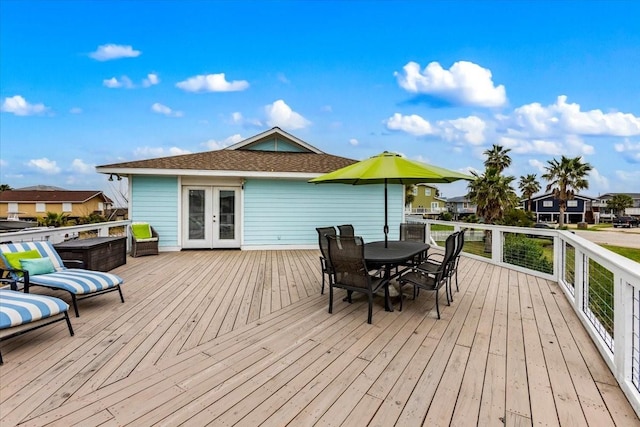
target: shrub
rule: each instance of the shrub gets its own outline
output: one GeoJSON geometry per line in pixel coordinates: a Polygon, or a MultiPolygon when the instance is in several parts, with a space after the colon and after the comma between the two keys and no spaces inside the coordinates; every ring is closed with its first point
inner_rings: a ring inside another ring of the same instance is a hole
{"type": "Polygon", "coordinates": [[[449,212],[443,212],[439,214],[439,220],[447,221],[451,221],[452,219],[453,218],[451,213],[449,212]]]}
{"type": "Polygon", "coordinates": [[[542,247],[538,242],[523,235],[517,234],[507,234],[505,237],[503,261],[510,264],[520,266],[549,274],[553,274],[553,264],[545,255],[542,247]]]}

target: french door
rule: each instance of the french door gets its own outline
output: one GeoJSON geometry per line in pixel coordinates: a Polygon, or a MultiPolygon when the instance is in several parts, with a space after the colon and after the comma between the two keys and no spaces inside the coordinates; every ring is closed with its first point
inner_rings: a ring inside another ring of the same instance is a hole
{"type": "Polygon", "coordinates": [[[183,190],[183,248],[239,248],[241,243],[240,236],[240,189],[235,187],[201,186],[185,186],[183,190]]]}

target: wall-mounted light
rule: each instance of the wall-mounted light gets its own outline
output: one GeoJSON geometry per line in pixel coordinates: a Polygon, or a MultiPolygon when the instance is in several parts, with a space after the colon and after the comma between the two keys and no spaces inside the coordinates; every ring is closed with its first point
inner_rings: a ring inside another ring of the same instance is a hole
{"type": "Polygon", "coordinates": [[[108,181],[114,181],[114,175],[115,175],[115,176],[119,182],[120,180],[121,182],[122,178],[119,174],[113,174],[114,173],[110,174],[109,179],[108,177],[108,181]]]}
{"type": "Polygon", "coordinates": [[[111,175],[109,176],[108,181],[113,181],[113,174],[109,174],[111,175]]]}

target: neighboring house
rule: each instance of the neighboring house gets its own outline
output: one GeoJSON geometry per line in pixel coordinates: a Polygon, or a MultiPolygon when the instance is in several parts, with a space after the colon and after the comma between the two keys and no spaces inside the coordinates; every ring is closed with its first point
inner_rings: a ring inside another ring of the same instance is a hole
{"type": "Polygon", "coordinates": [[[447,208],[452,215],[454,220],[457,220],[465,216],[476,214],[477,205],[471,202],[467,196],[459,196],[446,199],[446,204],[447,208]]]}
{"type": "Polygon", "coordinates": [[[426,184],[418,184],[413,187],[413,194],[414,198],[412,203],[407,208],[407,213],[423,215],[427,217],[436,217],[441,213],[447,211],[445,199],[438,196],[439,190],[434,186],[426,184]]]}
{"type": "MultiPolygon", "coordinates": [[[[560,213],[559,208],[559,200],[555,198],[552,193],[548,193],[532,197],[531,202],[531,209],[529,209],[529,200],[523,200],[524,209],[534,211],[537,222],[558,222],[560,213]]],[[[592,204],[595,199],[587,196],[575,195],[573,199],[566,201],[565,219],[564,223],[568,224],[570,223],[587,222],[591,223],[594,221],[592,209],[592,204]]]]}
{"type": "MultiPolygon", "coordinates": [[[[292,135],[276,127],[221,150],[98,166],[99,173],[127,176],[129,184],[129,218],[133,221],[148,221],[160,235],[160,251],[213,248],[268,249],[275,248],[317,248],[318,242],[317,227],[350,223],[354,225],[356,233],[368,241],[384,239],[384,185],[310,184],[307,180],[354,163],[354,160],[327,154],[292,135]]],[[[398,224],[403,221],[404,189],[403,185],[388,185],[389,224],[398,224]]],[[[391,239],[395,235],[392,226],[391,239]]]]}
{"type": "Polygon", "coordinates": [[[624,215],[631,216],[640,216],[640,193],[607,193],[597,197],[593,202],[592,206],[594,213],[594,218],[596,222],[603,221],[611,221],[615,216],[615,212],[612,212],[607,206],[607,201],[612,199],[616,195],[625,194],[631,197],[633,201],[633,206],[625,209],[624,215]]]}
{"type": "Polygon", "coordinates": [[[6,218],[9,213],[19,213],[20,219],[35,219],[45,217],[48,211],[66,215],[71,219],[76,219],[94,213],[104,215],[106,211],[110,209],[112,202],[102,191],[81,191],[58,189],[31,189],[36,187],[12,190],[0,192],[0,217],[6,218]]]}

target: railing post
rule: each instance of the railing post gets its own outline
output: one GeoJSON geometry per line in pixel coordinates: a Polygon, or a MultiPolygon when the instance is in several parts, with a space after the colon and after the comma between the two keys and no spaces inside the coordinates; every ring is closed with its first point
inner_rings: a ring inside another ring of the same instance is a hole
{"type": "Polygon", "coordinates": [[[613,337],[614,339],[613,354],[615,370],[614,374],[619,383],[624,384],[628,382],[631,378],[631,363],[633,348],[633,341],[632,337],[633,325],[633,295],[632,288],[626,285],[626,283],[618,272],[614,271],[614,314],[613,318],[614,322],[614,330],[613,337]]]}
{"type": "Polygon", "coordinates": [[[492,228],[494,229],[489,228],[492,235],[492,261],[499,265],[503,264],[503,232],[496,227],[492,228]]]}
{"type": "Polygon", "coordinates": [[[574,308],[577,313],[582,313],[582,305],[584,300],[584,296],[586,291],[585,287],[588,286],[585,279],[589,275],[585,270],[586,268],[584,260],[584,254],[580,251],[578,247],[574,247],[574,308]]]}

